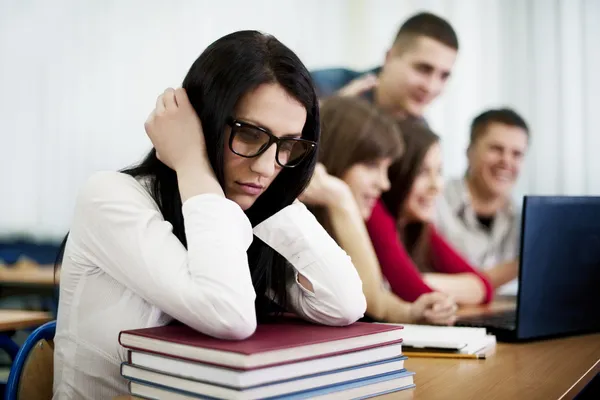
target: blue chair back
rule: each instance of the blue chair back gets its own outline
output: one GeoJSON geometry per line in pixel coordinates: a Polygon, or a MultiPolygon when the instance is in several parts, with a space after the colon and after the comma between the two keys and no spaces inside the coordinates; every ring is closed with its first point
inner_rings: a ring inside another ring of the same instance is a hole
{"type": "Polygon", "coordinates": [[[17,400],[21,378],[25,364],[30,353],[35,347],[40,340],[52,341],[55,335],[56,327],[56,321],[50,321],[39,327],[32,332],[18,352],[12,364],[5,390],[5,400],[17,400]]]}

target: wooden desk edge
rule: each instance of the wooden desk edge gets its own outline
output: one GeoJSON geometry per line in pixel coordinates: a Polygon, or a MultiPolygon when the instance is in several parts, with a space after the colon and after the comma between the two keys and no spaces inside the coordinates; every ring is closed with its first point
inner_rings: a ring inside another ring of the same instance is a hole
{"type": "Polygon", "coordinates": [[[571,400],[575,398],[584,388],[600,371],[600,359],[598,359],[593,366],[588,369],[579,379],[579,380],[572,385],[558,400],[571,400]]]}
{"type": "MultiPolygon", "coordinates": [[[[575,398],[583,389],[600,371],[600,359],[598,359],[593,366],[586,371],[583,376],[566,391],[558,400],[571,400],[575,398]]],[[[140,398],[130,395],[119,395],[121,396],[114,397],[113,400],[141,400],[140,398]]]]}
{"type": "Polygon", "coordinates": [[[0,310],[0,332],[25,329],[41,325],[52,320],[53,318],[51,313],[42,311],[14,310],[0,310]],[[7,317],[3,320],[3,316],[7,317]]]}
{"type": "Polygon", "coordinates": [[[0,283],[4,285],[11,286],[53,286],[59,282],[60,276],[60,269],[54,270],[54,266],[50,265],[26,266],[19,266],[9,267],[0,264],[0,283]]]}

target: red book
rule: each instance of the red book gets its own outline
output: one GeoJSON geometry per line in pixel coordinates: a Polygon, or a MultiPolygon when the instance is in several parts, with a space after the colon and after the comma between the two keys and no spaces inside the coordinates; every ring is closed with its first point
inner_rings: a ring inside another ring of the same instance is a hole
{"type": "Polygon", "coordinates": [[[401,333],[402,325],[375,324],[358,322],[346,327],[334,327],[310,324],[301,320],[286,319],[279,322],[258,325],[256,332],[248,339],[240,341],[231,341],[214,338],[198,332],[184,325],[171,325],[160,327],[122,331],[119,336],[119,343],[126,348],[204,363],[245,370],[337,355],[402,342],[401,333]]]}

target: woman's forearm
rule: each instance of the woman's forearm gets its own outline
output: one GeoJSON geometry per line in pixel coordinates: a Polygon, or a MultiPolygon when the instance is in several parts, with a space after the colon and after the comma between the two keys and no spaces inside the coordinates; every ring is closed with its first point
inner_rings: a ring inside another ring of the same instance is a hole
{"type": "Polygon", "coordinates": [[[339,201],[327,208],[329,220],[335,236],[339,244],[351,258],[363,283],[363,289],[367,302],[367,314],[377,320],[389,322],[402,322],[407,323],[411,322],[411,303],[406,302],[384,288],[382,276],[377,258],[360,212],[350,192],[347,196],[343,196],[339,201]]]}
{"type": "Polygon", "coordinates": [[[441,273],[428,273],[423,276],[426,283],[435,290],[452,296],[458,304],[480,304],[485,300],[486,290],[485,285],[477,275],[470,273],[447,274],[441,273]]]}
{"type": "Polygon", "coordinates": [[[518,266],[519,264],[518,259],[514,261],[506,262],[495,266],[489,270],[483,271],[489,280],[492,284],[495,289],[515,279],[518,275],[518,266]]]}

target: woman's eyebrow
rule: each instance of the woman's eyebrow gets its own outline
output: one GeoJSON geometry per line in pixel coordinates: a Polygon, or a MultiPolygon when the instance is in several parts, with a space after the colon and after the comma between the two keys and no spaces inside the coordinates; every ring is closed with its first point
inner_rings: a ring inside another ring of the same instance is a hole
{"type": "Polygon", "coordinates": [[[264,130],[270,132],[268,133],[272,133],[272,130],[265,126],[250,118],[240,117],[239,118],[235,118],[239,121],[253,126],[264,130]]]}
{"type": "MultiPolygon", "coordinates": [[[[274,131],[269,128],[265,126],[250,118],[240,117],[239,116],[238,120],[245,123],[262,129],[269,132],[269,133],[274,134],[273,132],[274,131]]],[[[302,132],[298,132],[300,133],[290,133],[280,136],[280,138],[301,138],[302,136],[302,132]]]]}
{"type": "Polygon", "coordinates": [[[301,131],[300,133],[295,133],[285,134],[280,137],[282,138],[300,138],[302,135],[301,131]]]}

